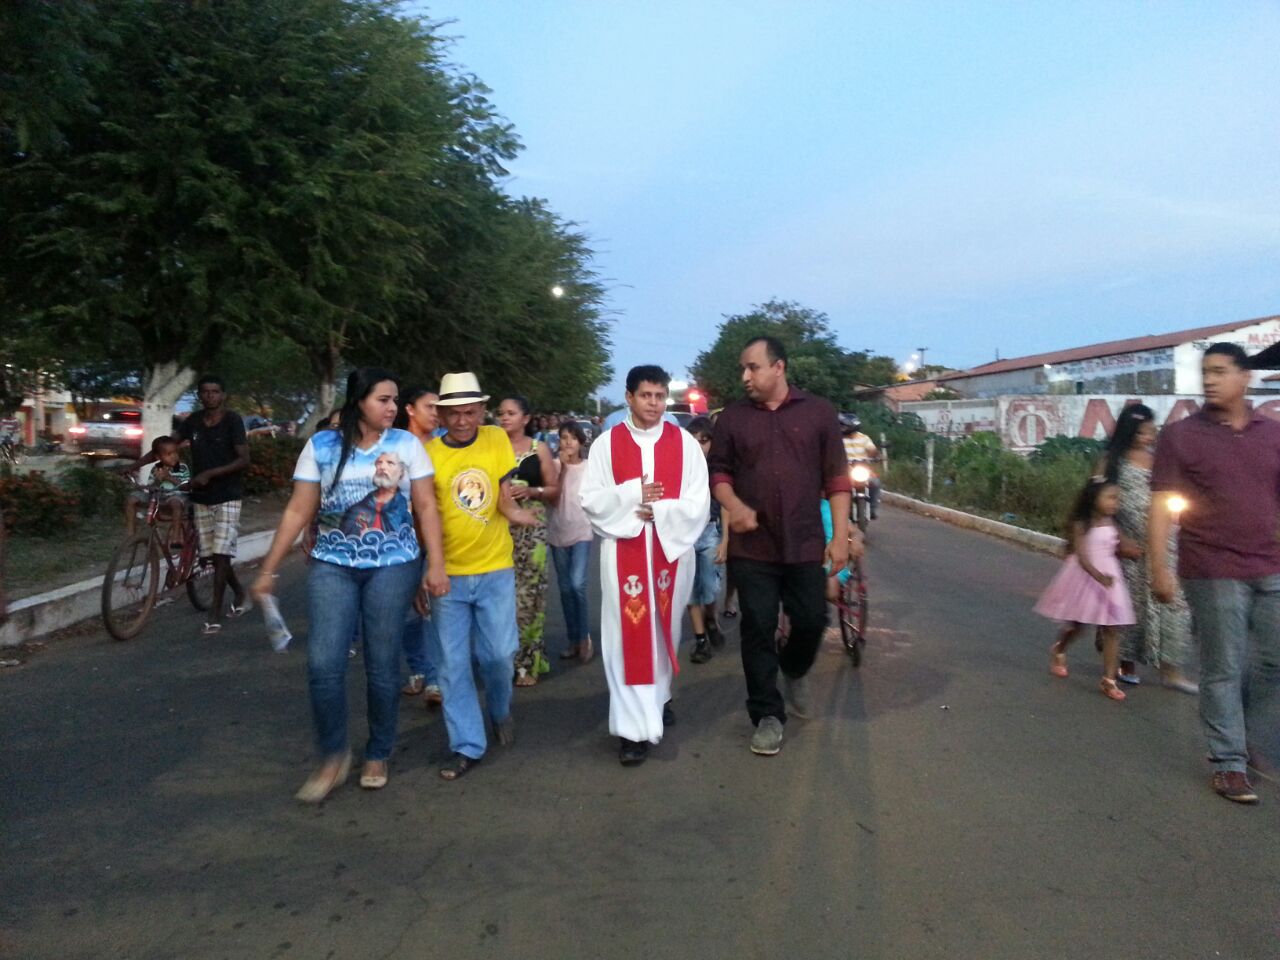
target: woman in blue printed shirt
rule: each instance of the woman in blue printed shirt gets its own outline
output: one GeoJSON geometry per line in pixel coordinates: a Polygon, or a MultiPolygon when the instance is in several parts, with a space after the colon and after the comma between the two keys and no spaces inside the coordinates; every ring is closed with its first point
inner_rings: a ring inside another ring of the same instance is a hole
{"type": "Polygon", "coordinates": [[[408,608],[416,595],[441,596],[448,591],[431,461],[420,441],[407,431],[390,428],[396,413],[397,386],[393,376],[381,368],[361,368],[350,375],[337,429],[319,432],[306,445],[295,466],[294,489],[254,589],[259,596],[272,593],[275,571],[300,533],[319,520],[308,579],[308,675],[315,732],[321,763],[296,795],[303,802],[318,803],[346,779],[352,761],[347,732],[346,674],[348,645],[359,621],[364,643],[369,732],[360,784],[367,789],[379,789],[387,783],[388,760],[395,741],[398,711],[400,638],[408,608]],[[426,545],[428,559],[425,574],[419,583],[421,543],[426,545]]]}

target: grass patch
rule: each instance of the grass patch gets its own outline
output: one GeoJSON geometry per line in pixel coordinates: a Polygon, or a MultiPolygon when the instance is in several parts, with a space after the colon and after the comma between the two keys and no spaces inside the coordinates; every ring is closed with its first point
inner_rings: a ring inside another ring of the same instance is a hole
{"type": "MultiPolygon", "coordinates": [[[[46,536],[17,533],[11,534],[8,541],[6,588],[11,601],[102,575],[112,552],[124,536],[124,519],[122,514],[114,519],[106,515],[87,519],[72,531],[46,536]]],[[[288,491],[279,491],[245,499],[242,512],[241,535],[275,528],[288,497],[288,491]]]]}

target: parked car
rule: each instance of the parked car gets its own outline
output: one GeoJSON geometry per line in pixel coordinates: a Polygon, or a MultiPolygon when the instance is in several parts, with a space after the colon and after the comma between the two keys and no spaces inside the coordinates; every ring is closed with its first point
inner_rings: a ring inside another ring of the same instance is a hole
{"type": "Polygon", "coordinates": [[[68,429],[69,452],[76,452],[83,456],[137,459],[141,457],[143,433],[141,408],[137,406],[116,406],[99,409],[93,416],[68,429]]]}

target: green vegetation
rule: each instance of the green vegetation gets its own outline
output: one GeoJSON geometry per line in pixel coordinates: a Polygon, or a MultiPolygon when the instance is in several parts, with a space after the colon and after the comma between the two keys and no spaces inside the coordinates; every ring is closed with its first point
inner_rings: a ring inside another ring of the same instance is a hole
{"type": "Polygon", "coordinates": [[[892,358],[872,355],[864,351],[848,351],[839,346],[827,315],[792,302],[770,301],[754,307],[750,313],[725,317],[719,328],[717,338],[710,348],[700,353],[690,371],[697,383],[707,391],[715,407],[742,396],[739,359],[744,344],[753,337],[771,334],[787,346],[789,380],[797,386],[829,399],[843,409],[852,403],[855,389],[860,385],[879,385],[892,382],[897,372],[897,364],[892,358]]]}
{"type": "Polygon", "coordinates": [[[506,195],[504,167],[521,149],[513,128],[496,113],[481,82],[449,65],[442,27],[406,16],[389,0],[14,0],[0,6],[0,42],[11,54],[0,69],[0,364],[0,408],[30,387],[21,371],[36,371],[84,396],[130,393],[143,398],[146,436],[167,432],[172,407],[202,369],[225,370],[233,393],[289,415],[302,406],[326,413],[349,366],[384,364],[408,381],[435,382],[446,369],[476,369],[491,393],[519,388],[541,406],[577,406],[610,376],[604,295],[586,238],[539,200],[506,195]],[[273,363],[288,366],[276,387],[263,386],[273,363]]]}
{"type": "Polygon", "coordinates": [[[1048,533],[1062,536],[1064,520],[1072,503],[1091,473],[1103,449],[1099,442],[1060,437],[1047,442],[1028,458],[1003,449],[997,434],[983,432],[952,442],[936,437],[933,493],[927,498],[923,438],[908,456],[891,447],[891,468],[884,481],[887,489],[1048,533]]]}

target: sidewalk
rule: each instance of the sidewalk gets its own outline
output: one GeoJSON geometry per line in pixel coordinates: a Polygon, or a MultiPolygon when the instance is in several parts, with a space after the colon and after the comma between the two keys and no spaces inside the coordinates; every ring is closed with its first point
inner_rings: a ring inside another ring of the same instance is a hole
{"type": "MultiPolygon", "coordinates": [[[[47,592],[19,599],[9,605],[9,621],[0,628],[0,648],[14,647],[101,614],[102,575],[47,592]]],[[[236,565],[260,560],[269,549],[275,530],[263,530],[240,537],[236,565]]]]}

